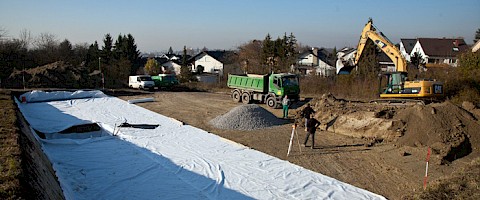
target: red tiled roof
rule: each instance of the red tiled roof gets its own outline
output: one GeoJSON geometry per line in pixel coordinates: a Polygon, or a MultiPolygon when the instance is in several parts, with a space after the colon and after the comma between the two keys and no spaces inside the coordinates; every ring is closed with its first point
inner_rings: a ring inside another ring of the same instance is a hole
{"type": "Polygon", "coordinates": [[[430,56],[441,57],[455,57],[460,53],[465,51],[469,48],[467,44],[465,43],[464,39],[451,39],[429,38],[418,38],[418,40],[426,55],[430,56]]]}

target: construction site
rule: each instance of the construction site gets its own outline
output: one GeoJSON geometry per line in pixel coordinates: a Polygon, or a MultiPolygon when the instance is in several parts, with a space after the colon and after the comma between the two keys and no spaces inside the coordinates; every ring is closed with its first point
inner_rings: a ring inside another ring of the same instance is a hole
{"type": "MultiPolygon", "coordinates": [[[[177,81],[175,73],[150,75],[132,68],[133,63],[125,62],[101,69],[101,56],[87,67],[84,61],[77,66],[65,61],[58,61],[41,66],[20,70],[14,68],[1,85],[13,89],[0,89],[1,111],[5,119],[0,128],[4,145],[2,157],[8,168],[2,166],[2,174],[14,174],[20,178],[12,180],[12,184],[27,185],[33,199],[325,199],[480,199],[480,97],[475,70],[422,68],[407,60],[397,46],[377,30],[371,17],[363,28],[356,49],[342,52],[328,58],[335,61],[336,74],[316,71],[311,64],[308,69],[293,65],[275,69],[275,57],[267,57],[269,67],[256,66],[262,73],[247,73],[248,61],[234,64],[241,73],[234,74],[212,68],[214,80],[204,82],[198,77],[205,74],[201,61],[206,61],[211,52],[203,51],[190,59],[189,67],[183,66],[177,70],[185,74],[177,81]],[[311,118],[318,120],[320,126],[307,128],[305,110],[308,106],[312,108],[311,118]],[[369,93],[362,98],[348,95],[341,96],[361,87],[358,93],[369,93]],[[444,80],[416,76],[436,75],[435,70],[442,71],[444,80]],[[381,67],[377,53],[386,56],[391,62],[381,67]],[[373,83],[379,83],[377,99],[368,99],[374,92],[373,83]],[[410,67],[416,70],[409,75],[406,70],[410,67]],[[301,82],[311,80],[320,77],[304,86],[301,82]],[[315,138],[306,143],[313,131],[315,138]],[[210,87],[205,91],[197,86],[210,87]]],[[[447,42],[456,53],[470,51],[463,41],[461,50],[458,38],[447,42]]],[[[318,49],[313,49],[303,56],[317,57],[315,64],[319,66],[318,49]]],[[[478,59],[478,53],[472,53],[463,58],[471,63],[478,59]]],[[[295,58],[300,63],[308,60],[295,58]]]]}
{"type": "MultiPolygon", "coordinates": [[[[173,150],[172,155],[178,154],[175,149],[192,152],[206,144],[199,138],[188,145],[195,145],[187,149],[179,142],[185,133],[169,126],[177,124],[194,127],[223,138],[248,150],[258,151],[308,170],[374,193],[389,199],[422,199],[422,193],[434,189],[433,194],[439,194],[456,192],[458,197],[475,199],[478,194],[480,129],[480,110],[475,104],[466,101],[460,106],[448,101],[427,104],[415,103],[385,103],[356,101],[338,98],[331,94],[324,94],[317,96],[301,96],[297,102],[291,104],[288,119],[282,119],[282,109],[275,109],[266,104],[255,102],[244,104],[232,101],[232,94],[227,90],[218,90],[214,92],[187,92],[161,91],[153,92],[121,89],[123,90],[105,90],[101,97],[118,97],[121,110],[132,107],[141,107],[171,119],[170,125],[159,123],[165,132],[159,131],[160,135],[154,136],[147,132],[135,131],[130,135],[122,135],[122,128],[115,131],[116,127],[125,122],[141,124],[156,123],[159,118],[149,114],[139,115],[128,112],[117,117],[112,116],[121,113],[110,101],[105,104],[110,106],[93,105],[80,107],[74,102],[100,102],[81,96],[70,100],[61,98],[57,100],[42,99],[36,92],[20,91],[14,92],[12,97],[20,107],[33,107],[37,104],[56,105],[58,110],[73,106],[71,111],[66,110],[58,116],[36,116],[43,109],[37,109],[23,113],[32,129],[30,134],[57,132],[64,129],[60,127],[64,120],[72,120],[70,114],[81,124],[86,120],[96,121],[110,135],[126,140],[142,138],[147,140],[136,145],[149,149],[149,139],[160,138],[168,146],[161,150],[155,147],[151,151],[166,155],[167,149],[173,150]],[[306,135],[303,118],[300,112],[309,103],[315,112],[314,117],[321,122],[316,134],[314,148],[300,146],[306,135]],[[45,121],[28,121],[28,115],[33,115],[33,119],[45,118],[54,129],[42,131],[42,127],[46,127],[45,121]],[[20,94],[30,94],[39,99],[39,103],[23,99],[20,94]],[[89,113],[106,113],[100,115],[108,118],[85,117],[89,113]],[[143,99],[149,99],[135,104],[127,103],[143,99]],[[77,116],[73,111],[85,113],[77,116]]],[[[52,183],[61,174],[81,170],[80,175],[90,173],[87,166],[70,168],[65,172],[58,168],[66,155],[48,155],[53,163],[53,179],[47,182],[52,183]]],[[[65,180],[60,180],[63,189],[56,192],[60,197],[69,199],[78,196],[95,194],[85,186],[84,190],[77,188],[79,183],[73,183],[72,193],[68,193],[70,187],[65,180]]],[[[259,197],[247,192],[247,196],[229,192],[213,197],[199,191],[208,197],[218,198],[232,195],[236,198],[259,197]]],[[[363,199],[378,198],[372,196],[354,197],[355,192],[346,194],[335,192],[338,196],[332,198],[350,197],[363,199]]],[[[221,160],[228,159],[215,154],[196,155],[200,160],[217,158],[221,160]]],[[[293,192],[289,198],[311,198],[303,192],[293,192]]],[[[299,183],[287,187],[308,188],[299,183]]],[[[243,160],[249,163],[248,158],[232,158],[239,162],[243,160]]],[[[57,144],[40,139],[44,145],[57,144]]],[[[123,152],[118,152],[111,155],[103,155],[115,157],[123,152]]],[[[251,177],[247,176],[239,179],[251,180],[251,177]]],[[[185,192],[186,196],[199,194],[185,192]]],[[[188,138],[195,136],[190,132],[188,138]]],[[[195,159],[185,161],[191,163],[195,159]]]]}

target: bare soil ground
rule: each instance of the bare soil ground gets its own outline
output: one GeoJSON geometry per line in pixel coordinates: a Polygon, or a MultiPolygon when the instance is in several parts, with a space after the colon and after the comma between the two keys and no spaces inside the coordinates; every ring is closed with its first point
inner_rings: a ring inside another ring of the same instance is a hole
{"type": "MultiPolygon", "coordinates": [[[[445,104],[394,108],[364,104],[335,99],[330,96],[305,100],[293,105],[290,111],[290,123],[270,128],[251,131],[227,130],[216,129],[208,123],[213,118],[226,113],[240,104],[233,102],[228,93],[186,92],[161,92],[147,94],[138,94],[134,96],[118,96],[125,100],[149,97],[155,97],[155,102],[142,103],[138,105],[158,113],[171,117],[257,150],[353,185],[393,199],[411,198],[413,194],[423,190],[423,183],[428,146],[434,146],[432,159],[436,163],[429,166],[429,181],[438,180],[466,166],[479,156],[478,145],[479,124],[477,116],[451,104],[445,104]],[[317,112],[316,117],[324,124],[316,135],[314,149],[298,146],[297,139],[302,143],[306,134],[302,126],[297,128],[298,135],[295,139],[292,153],[287,158],[287,151],[293,123],[303,124],[298,120],[298,112],[306,102],[310,102],[317,112]],[[461,145],[467,145],[467,153],[459,154],[451,153],[465,147],[461,145]],[[445,117],[459,115],[453,119],[445,117]],[[412,118],[415,113],[420,118],[412,118]],[[325,130],[328,123],[332,126],[325,130]],[[465,144],[465,140],[470,144],[465,144]]],[[[260,104],[275,115],[281,117],[281,109],[272,109],[260,104]]]]}

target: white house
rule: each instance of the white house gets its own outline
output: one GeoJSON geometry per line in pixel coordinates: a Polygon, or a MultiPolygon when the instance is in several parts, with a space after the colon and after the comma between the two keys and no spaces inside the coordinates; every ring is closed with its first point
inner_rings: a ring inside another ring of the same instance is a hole
{"type": "Polygon", "coordinates": [[[440,67],[451,66],[456,67],[458,62],[457,56],[461,53],[470,49],[463,39],[459,38],[455,39],[437,38],[418,38],[416,43],[410,55],[412,57],[416,51],[419,54],[425,62],[427,67],[440,67]]]}
{"type": "Polygon", "coordinates": [[[177,75],[181,74],[181,65],[176,62],[176,61],[171,60],[160,64],[162,66],[164,73],[173,73],[177,75]]]}
{"type": "Polygon", "coordinates": [[[410,59],[410,55],[414,47],[417,42],[417,39],[401,39],[400,46],[399,50],[400,50],[401,53],[405,58],[408,62],[412,61],[410,59]]]}
{"type": "Polygon", "coordinates": [[[233,52],[229,51],[203,51],[190,59],[189,62],[191,65],[192,72],[198,72],[198,70],[199,66],[203,67],[203,72],[207,73],[218,74],[220,75],[218,76],[223,76],[224,66],[227,61],[229,54],[233,52]]]}
{"type": "Polygon", "coordinates": [[[300,54],[297,60],[298,69],[305,72],[305,74],[310,74],[315,71],[315,75],[326,76],[331,76],[335,74],[335,69],[332,65],[328,59],[329,55],[328,57],[329,52],[328,52],[324,49],[312,48],[312,49],[304,52],[300,54]]]}

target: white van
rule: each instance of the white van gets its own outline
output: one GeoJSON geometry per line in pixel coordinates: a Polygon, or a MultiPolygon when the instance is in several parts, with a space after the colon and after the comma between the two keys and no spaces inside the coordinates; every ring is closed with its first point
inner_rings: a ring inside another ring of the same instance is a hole
{"type": "Polygon", "coordinates": [[[134,76],[129,76],[129,86],[130,88],[147,89],[153,89],[154,85],[154,81],[152,79],[150,75],[138,75],[134,76]]]}

